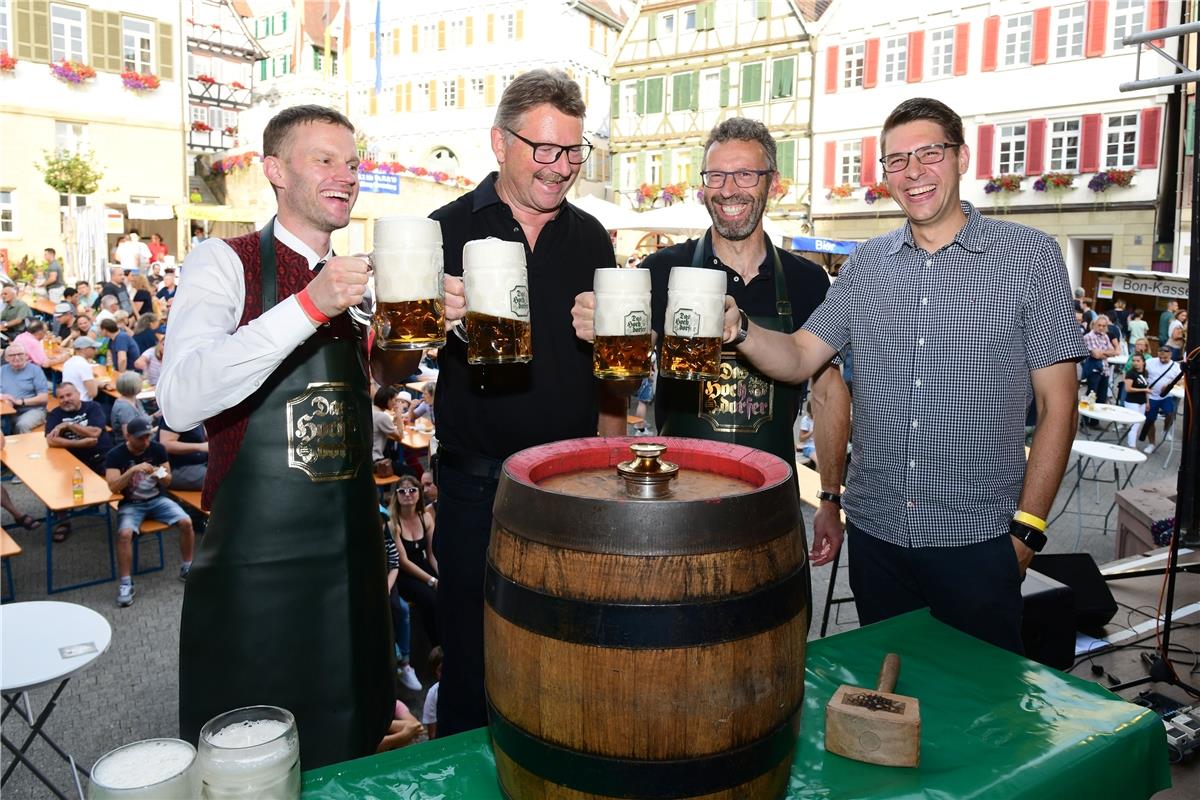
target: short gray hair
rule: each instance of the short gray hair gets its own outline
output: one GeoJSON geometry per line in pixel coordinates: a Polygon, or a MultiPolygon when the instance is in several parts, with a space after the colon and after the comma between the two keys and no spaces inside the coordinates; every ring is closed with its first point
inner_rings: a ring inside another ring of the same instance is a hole
{"type": "Polygon", "coordinates": [[[586,110],[579,85],[561,69],[535,69],[523,73],[513,80],[504,91],[497,109],[494,126],[503,130],[507,128],[514,129],[520,127],[524,114],[539,105],[548,104],[567,116],[584,119],[586,110]]]}
{"type": "Polygon", "coordinates": [[[111,306],[115,306],[119,304],[117,298],[109,293],[100,298],[100,304],[101,308],[107,308],[111,306]]]}
{"type": "Polygon", "coordinates": [[[759,121],[742,117],[734,117],[725,120],[716,126],[710,133],[704,147],[704,160],[706,161],[708,151],[712,145],[729,141],[756,141],[763,147],[767,162],[767,166],[772,172],[777,171],[777,152],[776,143],[765,124],[759,121]]]}
{"type": "Polygon", "coordinates": [[[143,380],[141,374],[135,371],[127,371],[120,374],[116,380],[116,389],[119,394],[125,397],[134,397],[141,389],[143,380]]]}

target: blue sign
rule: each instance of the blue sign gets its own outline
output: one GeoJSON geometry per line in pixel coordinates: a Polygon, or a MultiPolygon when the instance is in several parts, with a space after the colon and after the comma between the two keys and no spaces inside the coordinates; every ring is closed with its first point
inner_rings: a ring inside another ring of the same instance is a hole
{"type": "Polygon", "coordinates": [[[792,241],[793,250],[824,253],[849,255],[853,253],[857,246],[857,242],[850,242],[811,237],[796,236],[792,241]]]}
{"type": "Polygon", "coordinates": [[[400,175],[376,171],[371,172],[360,172],[358,176],[360,191],[365,192],[392,194],[398,195],[400,191],[400,175]]]}

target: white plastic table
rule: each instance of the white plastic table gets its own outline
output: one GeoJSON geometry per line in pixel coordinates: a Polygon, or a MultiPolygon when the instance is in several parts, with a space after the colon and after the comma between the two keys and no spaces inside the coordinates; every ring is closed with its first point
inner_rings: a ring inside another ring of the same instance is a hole
{"type": "MultiPolygon", "coordinates": [[[[1081,483],[1086,480],[1098,483],[1114,483],[1119,491],[1128,486],[1137,467],[1147,460],[1147,456],[1138,450],[1111,443],[1084,439],[1075,439],[1072,445],[1072,453],[1076,455],[1076,481],[1058,514],[1050,520],[1051,523],[1061,517],[1070,502],[1072,495],[1076,498],[1077,536],[1073,551],[1077,551],[1082,537],[1082,517],[1083,513],[1081,483]],[[1098,477],[1104,461],[1112,464],[1113,474],[1112,481],[1098,477]],[[1119,464],[1130,465],[1123,483],[1120,479],[1119,464]],[[1093,461],[1098,462],[1091,476],[1086,475],[1087,469],[1093,461]]],[[[1104,532],[1106,536],[1109,517],[1116,505],[1115,493],[1114,499],[1104,516],[1104,532]]]]}
{"type": "Polygon", "coordinates": [[[57,797],[64,800],[68,797],[25,755],[35,738],[40,737],[70,765],[76,791],[82,800],[83,792],[77,774],[82,773],[90,777],[90,773],[48,736],[43,729],[72,675],[86,667],[106,651],[111,642],[112,630],[107,620],[95,611],[76,604],[50,601],[37,601],[0,605],[0,691],[4,702],[3,721],[15,710],[31,729],[19,748],[6,734],[0,735],[3,745],[14,757],[0,779],[0,786],[7,782],[18,763],[23,764],[57,797]],[[29,690],[57,683],[57,687],[43,709],[34,717],[28,695],[29,690]]]}
{"type": "Polygon", "coordinates": [[[1118,443],[1121,439],[1122,433],[1121,427],[1126,427],[1145,422],[1145,414],[1117,405],[1102,403],[1096,403],[1093,407],[1087,408],[1081,405],[1078,412],[1081,416],[1097,420],[1106,424],[1097,433],[1096,439],[1099,440],[1109,428],[1115,428],[1118,443]]]}

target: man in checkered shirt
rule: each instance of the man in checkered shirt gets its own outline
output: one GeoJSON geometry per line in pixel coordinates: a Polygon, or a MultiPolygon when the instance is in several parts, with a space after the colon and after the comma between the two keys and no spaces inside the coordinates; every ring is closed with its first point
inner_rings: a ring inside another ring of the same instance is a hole
{"type": "Polygon", "coordinates": [[[855,357],[853,455],[844,502],[851,551],[850,581],[863,625],[926,606],[945,623],[1014,652],[1020,652],[1021,580],[1035,552],[1046,541],[1041,531],[1065,470],[1076,425],[1076,362],[1086,355],[1059,246],[1041,231],[982,216],[959,196],[959,183],[971,160],[958,114],[936,100],[918,98],[902,102],[885,121],[880,141],[888,188],[909,219],[905,226],[860,245],[803,329],[789,336],[752,326],[727,297],[726,335],[764,374],[795,383],[814,373],[849,342],[855,357]],[[1024,452],[1024,422],[1031,393],[1036,402],[1038,422],[1027,465],[1024,452]]]}

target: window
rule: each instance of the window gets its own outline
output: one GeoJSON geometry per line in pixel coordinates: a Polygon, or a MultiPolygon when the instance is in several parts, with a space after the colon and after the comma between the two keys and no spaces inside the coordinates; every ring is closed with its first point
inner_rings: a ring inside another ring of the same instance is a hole
{"type": "Polygon", "coordinates": [[[190,122],[202,122],[206,124],[208,119],[206,107],[193,105],[189,107],[190,117],[190,122]]]}
{"type": "Polygon", "coordinates": [[[763,101],[763,62],[756,62],[742,65],[741,74],[740,96],[742,104],[758,103],[763,101]]]}
{"type": "Polygon", "coordinates": [[[273,59],[273,68],[272,72],[273,76],[281,76],[291,74],[291,60],[289,55],[285,54],[277,55],[273,59]]]}
{"type": "Polygon", "coordinates": [[[772,60],[771,83],[771,99],[791,98],[794,93],[795,60],[790,58],[772,60]]]}
{"type": "Polygon", "coordinates": [[[689,8],[682,11],[682,29],[686,32],[694,32],[696,29],[696,8],[689,8]]]}
{"type": "Polygon", "coordinates": [[[951,27],[933,31],[929,34],[929,41],[930,59],[928,73],[930,78],[950,77],[953,73],[954,58],[955,28],[951,27]]]}
{"type": "Polygon", "coordinates": [[[473,106],[481,107],[486,104],[486,97],[485,80],[482,78],[470,78],[470,101],[473,106]]]}
{"type": "Polygon", "coordinates": [[[1004,58],[1003,62],[1004,66],[1025,65],[1030,64],[1031,58],[1032,25],[1033,14],[1022,14],[1008,17],[1005,21],[1004,30],[1004,58]]]}
{"type": "Polygon", "coordinates": [[[657,38],[662,38],[665,36],[674,36],[675,30],[675,14],[671,12],[659,14],[658,23],[657,38]]]}
{"type": "MultiPolygon", "coordinates": [[[[315,72],[324,73],[324,52],[322,48],[314,45],[313,49],[314,53],[314,57],[313,64],[315,72]]],[[[337,59],[338,53],[331,50],[330,55],[330,73],[333,77],[338,75],[338,63],[337,59]]]]}
{"type": "Polygon", "coordinates": [[[1026,146],[1026,126],[1023,122],[1019,124],[1003,125],[999,126],[999,153],[997,169],[997,174],[1024,174],[1025,170],[1026,146]]]}
{"type": "Polygon", "coordinates": [[[1133,168],[1136,164],[1136,148],[1138,117],[1138,113],[1129,113],[1109,116],[1106,122],[1105,151],[1105,168],[1133,168]]]}
{"type": "Polygon", "coordinates": [[[152,51],[153,26],[151,22],[146,20],[122,17],[123,69],[142,73],[153,72],[152,51]]]}
{"type": "Polygon", "coordinates": [[[15,233],[15,190],[11,188],[0,188],[0,233],[7,234],[15,233]]]}
{"type": "Polygon", "coordinates": [[[227,128],[236,130],[238,126],[238,111],[226,109],[222,111],[222,130],[227,128]]]}
{"type": "Polygon", "coordinates": [[[508,73],[500,76],[500,93],[502,94],[513,81],[515,80],[517,73],[508,73]]]}
{"type": "Polygon", "coordinates": [[[12,52],[10,36],[11,27],[9,4],[10,0],[0,0],[0,48],[12,52]]]}
{"type": "Polygon", "coordinates": [[[864,78],[865,45],[860,43],[845,48],[842,63],[842,71],[843,77],[842,88],[862,87],[864,78]]]}
{"type": "Polygon", "coordinates": [[[55,121],[55,152],[65,152],[70,153],[81,152],[86,149],[88,140],[86,124],[55,121]]]}
{"type": "Polygon", "coordinates": [[[681,111],[693,109],[692,100],[694,77],[694,73],[689,72],[675,74],[672,81],[671,104],[672,111],[681,111]]]}
{"type": "Polygon", "coordinates": [[[883,83],[905,82],[907,75],[907,35],[888,38],[884,42],[884,58],[883,83]]]}
{"type": "Polygon", "coordinates": [[[637,101],[638,93],[638,82],[633,80],[621,82],[621,114],[628,116],[640,113],[638,107],[637,101]]]}
{"type": "Polygon", "coordinates": [[[271,19],[271,33],[275,35],[285,34],[287,32],[288,14],[285,10],[273,15],[271,19]]]}
{"type": "Polygon", "coordinates": [[[453,49],[459,49],[465,47],[465,19],[461,19],[452,20],[449,24],[449,46],[453,49]]]}
{"type": "Polygon", "coordinates": [[[1145,24],[1145,0],[1115,0],[1113,7],[1113,36],[1112,49],[1118,49],[1123,47],[1123,39],[1127,36],[1143,32],[1145,24]]]}
{"type": "Polygon", "coordinates": [[[207,123],[215,132],[220,132],[223,127],[223,122],[222,109],[215,107],[209,107],[207,110],[207,123]]]}
{"type": "Polygon", "coordinates": [[[689,151],[674,151],[672,158],[671,165],[671,183],[689,183],[692,181],[691,170],[691,156],[689,151]]]}
{"type": "Polygon", "coordinates": [[[1085,32],[1085,5],[1080,4],[1072,6],[1060,7],[1055,11],[1054,59],[1064,59],[1082,57],[1083,53],[1085,32]]]}
{"type": "Polygon", "coordinates": [[[80,208],[88,206],[88,196],[75,194],[59,194],[59,201],[60,209],[64,212],[71,206],[80,208]]]}
{"type": "Polygon", "coordinates": [[[646,79],[644,97],[646,114],[657,114],[663,112],[664,78],[660,77],[646,79]]]}
{"type": "Polygon", "coordinates": [[[415,104],[418,109],[428,109],[430,105],[430,83],[426,81],[416,83],[416,91],[417,95],[415,99],[415,104]]]}
{"type": "Polygon", "coordinates": [[[503,39],[512,40],[516,39],[515,30],[515,16],[512,12],[498,15],[499,31],[499,38],[503,39]]]}
{"type": "Polygon", "coordinates": [[[1080,121],[1077,119],[1053,121],[1051,125],[1050,142],[1050,171],[1075,172],[1078,168],[1078,161],[1080,130],[1080,121]]]}
{"type": "Polygon", "coordinates": [[[839,183],[857,185],[861,182],[861,139],[851,141],[844,141],[839,143],[839,183]]]}
{"type": "Polygon", "coordinates": [[[654,185],[660,185],[663,181],[663,157],[661,153],[653,153],[648,156],[647,163],[647,183],[654,185]]]}
{"type": "Polygon", "coordinates": [[[628,188],[636,188],[639,186],[638,173],[638,158],[637,154],[627,154],[622,157],[621,164],[621,186],[628,188]]]}
{"type": "Polygon", "coordinates": [[[51,5],[51,60],[55,62],[63,60],[83,62],[87,59],[84,47],[85,34],[84,29],[84,11],[80,8],[56,5],[51,5]]]}
{"type": "Polygon", "coordinates": [[[701,72],[701,82],[699,100],[699,107],[706,110],[719,108],[720,102],[720,93],[721,73],[718,68],[701,72]]]}
{"type": "Polygon", "coordinates": [[[420,50],[427,51],[436,50],[438,45],[437,28],[436,23],[426,23],[421,27],[420,50]]]}
{"type": "Polygon", "coordinates": [[[444,80],[442,83],[442,108],[454,108],[457,104],[457,80],[444,80]]]}

